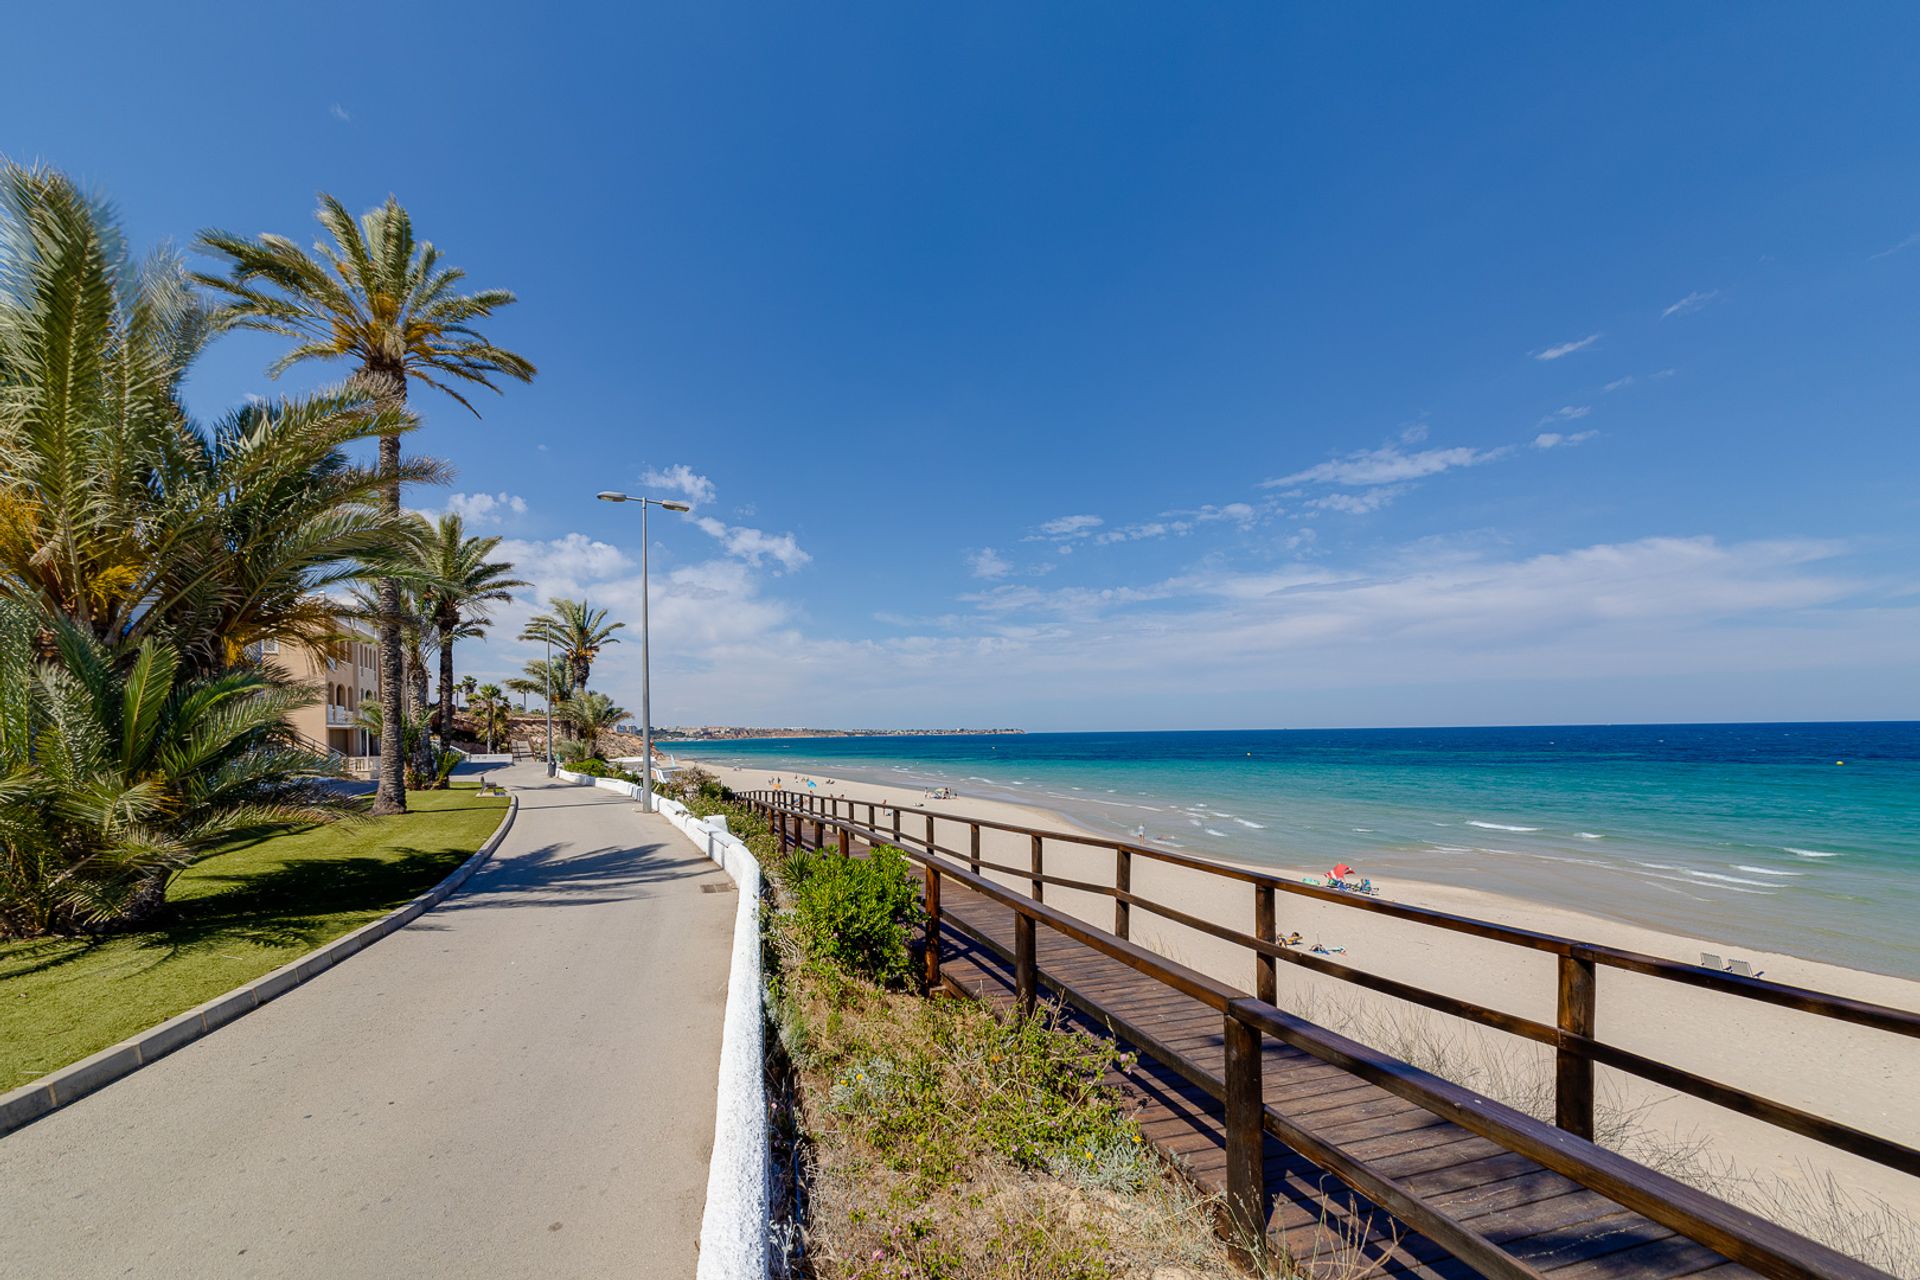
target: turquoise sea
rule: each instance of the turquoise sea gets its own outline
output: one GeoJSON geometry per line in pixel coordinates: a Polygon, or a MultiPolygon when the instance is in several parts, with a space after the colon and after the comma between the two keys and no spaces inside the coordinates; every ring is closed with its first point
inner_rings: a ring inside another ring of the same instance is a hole
{"type": "Polygon", "coordinates": [[[747,740],[667,745],[679,757],[901,784],[915,791],[932,786],[1049,808],[1104,833],[1276,867],[1323,868],[1343,859],[1389,888],[1394,877],[1481,887],[1662,929],[1920,979],[1920,722],[1104,733],[747,740]]]}

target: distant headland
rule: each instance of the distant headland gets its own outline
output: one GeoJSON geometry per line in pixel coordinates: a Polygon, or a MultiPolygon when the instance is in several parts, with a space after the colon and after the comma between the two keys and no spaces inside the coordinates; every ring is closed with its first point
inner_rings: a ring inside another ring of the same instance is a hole
{"type": "Polygon", "coordinates": [[[656,737],[662,740],[717,740],[750,739],[953,736],[1018,735],[1026,731],[1015,728],[946,728],[878,729],[766,728],[710,725],[698,726],[662,727],[655,730],[656,737]]]}

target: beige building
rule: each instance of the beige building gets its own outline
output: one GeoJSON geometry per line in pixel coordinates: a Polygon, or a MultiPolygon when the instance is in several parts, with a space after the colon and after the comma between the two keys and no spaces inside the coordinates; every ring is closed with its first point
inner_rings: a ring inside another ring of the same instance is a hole
{"type": "Polygon", "coordinates": [[[294,730],[306,739],[351,760],[377,755],[378,738],[355,724],[361,706],[378,705],[379,681],[376,660],[378,649],[374,643],[356,640],[342,641],[318,649],[299,643],[270,640],[263,643],[261,657],[276,664],[293,679],[318,686],[323,692],[322,702],[294,711],[288,719],[294,730]]]}

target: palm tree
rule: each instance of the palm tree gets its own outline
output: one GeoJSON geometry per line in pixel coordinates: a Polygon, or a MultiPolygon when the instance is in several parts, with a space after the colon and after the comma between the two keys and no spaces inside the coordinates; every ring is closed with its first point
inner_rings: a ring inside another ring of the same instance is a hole
{"type": "Polygon", "coordinates": [[[523,675],[503,681],[506,688],[522,695],[522,711],[526,710],[526,698],[537,695],[556,704],[571,695],[572,670],[563,658],[557,658],[550,661],[542,658],[530,660],[523,664],[523,675]]]}
{"type": "Polygon", "coordinates": [[[485,733],[488,754],[492,754],[497,733],[504,733],[508,724],[508,715],[510,708],[499,685],[490,683],[479,686],[477,700],[469,706],[476,715],[485,733]]]}
{"type": "Polygon", "coordinates": [[[557,710],[579,732],[582,754],[592,756],[597,754],[597,738],[600,733],[613,728],[631,713],[618,705],[606,694],[595,692],[582,692],[561,705],[557,710]]]}
{"type": "MultiPolygon", "coordinates": [[[[270,368],[274,374],[308,360],[353,362],[353,382],[383,412],[395,418],[405,415],[410,380],[437,388],[477,415],[471,403],[450,384],[456,381],[497,390],[497,377],[530,381],[536,370],[528,360],[487,340],[473,325],[516,299],[508,290],[458,291],[466,273],[442,263],[440,251],[429,242],[416,241],[410,218],[394,196],[356,221],[335,197],[322,193],[316,216],[333,243],[317,242],[311,255],[287,238],[267,233],[251,239],[221,231],[204,231],[198,245],[227,263],[227,275],[197,274],[223,301],[211,318],[217,326],[260,330],[291,338],[295,345],[270,368]]],[[[397,813],[406,810],[399,730],[402,674],[399,647],[400,582],[388,577],[380,587],[381,702],[385,711],[380,782],[373,813],[397,813]]],[[[402,480],[398,433],[389,429],[380,442],[380,470],[388,482],[384,498],[388,514],[399,517],[402,480]]]]}
{"type": "Polygon", "coordinates": [[[328,757],[302,748],[284,725],[287,713],[318,698],[314,690],[280,683],[259,667],[239,667],[213,676],[193,676],[171,644],[149,636],[125,660],[66,618],[50,618],[17,602],[0,601],[0,877],[0,937],[79,930],[138,920],[162,906],[171,876],[213,846],[241,835],[344,817],[350,802],[320,781],[332,769],[328,757]],[[36,636],[51,632],[53,657],[38,657],[36,636]]]}
{"type": "Polygon", "coordinates": [[[496,536],[468,536],[461,515],[448,511],[433,522],[419,517],[420,529],[416,567],[421,576],[424,602],[433,614],[439,638],[439,685],[440,735],[442,748],[451,746],[454,647],[457,639],[482,637],[490,624],[488,605],[511,600],[511,590],[530,584],[511,576],[513,564],[486,559],[503,540],[496,536]]]}
{"type": "Polygon", "coordinates": [[[471,675],[461,678],[458,686],[465,701],[470,703],[478,686],[478,680],[471,675]]]}
{"type": "Polygon", "coordinates": [[[586,689],[592,665],[602,647],[619,641],[611,633],[626,626],[623,622],[606,623],[607,610],[594,608],[588,602],[554,597],[549,603],[551,612],[534,616],[520,636],[520,640],[535,642],[549,641],[568,667],[570,691],[586,689]]]}
{"type": "MultiPolygon", "coordinates": [[[[0,595],[73,622],[104,644],[133,647],[150,637],[165,639],[194,672],[221,672],[265,636],[320,642],[334,627],[329,610],[315,593],[357,572],[354,561],[391,540],[396,521],[378,509],[382,478],[348,461],[347,446],[402,427],[400,419],[380,416],[361,394],[334,393],[243,408],[206,430],[190,420],[178,389],[205,342],[209,318],[194,296],[184,263],[164,252],[135,261],[110,215],[57,173],[0,164],[0,256],[7,277],[0,291],[0,595]]],[[[401,472],[408,479],[434,479],[436,468],[416,462],[401,472]]]]}
{"type": "MultiPolygon", "coordinates": [[[[343,615],[361,623],[372,623],[384,617],[396,617],[398,641],[394,648],[399,660],[403,693],[402,718],[395,736],[401,754],[403,787],[410,767],[417,779],[432,777],[435,769],[431,732],[427,654],[440,646],[440,634],[434,614],[408,561],[394,571],[401,574],[397,612],[389,613],[383,600],[385,579],[379,591],[358,584],[349,591],[349,603],[341,607],[343,615]]],[[[365,727],[378,737],[385,751],[387,718],[383,715],[366,718],[365,727]]],[[[402,545],[411,545],[417,525],[404,536],[402,545]]],[[[384,554],[375,562],[383,567],[390,563],[390,557],[384,554]]]]}

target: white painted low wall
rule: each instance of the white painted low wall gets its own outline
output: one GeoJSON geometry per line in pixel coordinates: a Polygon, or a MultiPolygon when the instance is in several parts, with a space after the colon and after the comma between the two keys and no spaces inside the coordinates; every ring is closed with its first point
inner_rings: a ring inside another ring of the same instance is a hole
{"type": "Polygon", "coordinates": [[[764,1066],[760,924],[761,874],[759,864],[743,842],[727,833],[724,817],[698,821],[677,801],[656,797],[656,810],[682,831],[734,880],[739,889],[717,1090],[716,1123],[700,1242],[698,1280],[760,1280],[768,1274],[769,1151],[764,1066]]]}
{"type": "MultiPolygon", "coordinates": [[[[738,894],[717,1086],[715,1131],[699,1247],[698,1280],[764,1280],[768,1273],[770,1175],[767,1106],[765,1091],[760,930],[761,869],[748,847],[727,831],[725,817],[696,820],[680,802],[655,795],[652,806],[735,882],[738,894]]],[[[557,769],[555,777],[568,784],[587,784],[640,800],[641,786],[557,769]]]]}

